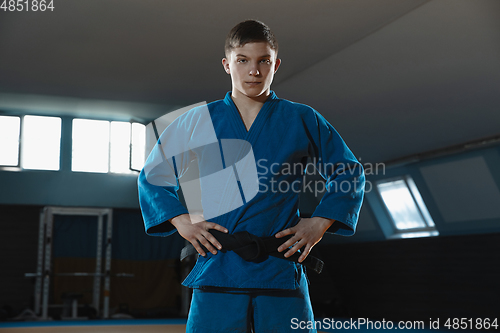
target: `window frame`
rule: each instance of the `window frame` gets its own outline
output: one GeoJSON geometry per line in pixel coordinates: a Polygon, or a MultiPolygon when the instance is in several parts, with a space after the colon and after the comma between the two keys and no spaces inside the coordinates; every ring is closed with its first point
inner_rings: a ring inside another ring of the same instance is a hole
{"type": "Polygon", "coordinates": [[[0,112],[0,116],[13,117],[19,118],[18,154],[17,159],[17,165],[10,165],[0,164],[0,170],[7,171],[32,172],[32,171],[41,172],[57,172],[62,170],[62,165],[63,133],[64,121],[62,116],[58,115],[54,115],[42,114],[35,112],[24,113],[20,113],[0,112]],[[60,119],[61,127],[60,131],[59,148],[59,166],[57,170],[49,169],[25,168],[23,166],[23,152],[25,144],[24,140],[25,132],[24,128],[25,120],[27,116],[37,117],[58,118],[60,119]]]}
{"type": "MultiPolygon", "coordinates": [[[[135,169],[134,169],[132,165],[133,149],[133,124],[136,123],[142,125],[145,127],[147,126],[137,121],[131,121],[130,124],[130,141],[129,160],[129,170],[139,173],[141,172],[141,170],[135,169]]],[[[144,154],[143,159],[144,157],[144,164],[147,157],[146,156],[146,128],[144,128],[144,154]]]]}
{"type": "Polygon", "coordinates": [[[439,234],[434,221],[427,208],[418,188],[410,175],[403,175],[380,180],[375,182],[376,193],[381,203],[385,213],[390,223],[392,230],[392,235],[388,238],[401,238],[424,237],[438,236],[439,234]],[[392,182],[398,181],[402,180],[408,189],[410,194],[419,214],[426,226],[424,227],[418,227],[406,229],[399,229],[394,219],[392,214],[382,196],[379,185],[392,182]],[[419,202],[416,198],[415,190],[421,198],[421,204],[419,202]],[[426,212],[423,211],[424,208],[426,212]]]}
{"type": "Polygon", "coordinates": [[[21,165],[21,151],[23,128],[23,123],[24,115],[16,115],[0,113],[0,116],[9,117],[15,117],[19,118],[19,124],[18,147],[17,164],[15,165],[0,164],[0,168],[5,170],[10,168],[18,170],[22,170],[21,165]]]}
{"type": "MultiPolygon", "coordinates": [[[[0,116],[15,117],[19,119],[19,130],[17,154],[17,165],[12,165],[0,164],[0,170],[9,171],[27,172],[38,171],[45,172],[43,171],[56,172],[65,171],[63,158],[64,156],[64,145],[67,144],[71,145],[71,149],[68,156],[70,160],[68,172],[75,172],[98,173],[91,171],[71,171],[71,162],[73,157],[72,150],[73,120],[78,119],[102,121],[107,121],[110,134],[111,134],[111,123],[114,121],[121,122],[129,124],[130,140],[128,143],[129,147],[129,151],[128,172],[111,172],[111,137],[108,143],[109,154],[108,155],[108,171],[103,174],[112,174],[125,176],[130,175],[134,176],[141,172],[141,170],[133,168],[132,164],[133,148],[133,133],[132,126],[136,123],[145,127],[146,125],[140,121],[134,120],[125,121],[106,118],[82,117],[73,116],[65,117],[61,115],[46,114],[34,112],[20,113],[13,113],[2,110],[0,112],[0,116]],[[59,170],[34,169],[26,169],[22,167],[23,153],[24,118],[27,116],[52,117],[61,118],[61,139],[59,149],[59,170]],[[69,139],[64,136],[64,125],[67,120],[71,125],[71,133],[69,139]]],[[[144,163],[147,157],[145,146],[144,148],[144,163]]]]}
{"type": "MultiPolygon", "coordinates": [[[[108,172],[83,171],[74,171],[70,169],[71,172],[96,173],[106,174],[110,174],[124,176],[136,176],[141,170],[136,169],[132,168],[132,144],[133,140],[132,129],[132,125],[135,123],[145,126],[143,123],[136,121],[131,120],[129,121],[106,119],[89,118],[81,117],[71,117],[72,129],[72,136],[74,131],[73,126],[73,121],[76,119],[86,120],[93,121],[104,121],[108,122],[109,139],[108,142],[108,160],[107,158],[108,172]],[[129,127],[130,138],[128,143],[129,151],[128,172],[117,172],[111,171],[111,153],[112,149],[111,140],[111,126],[112,122],[117,122],[128,123],[129,127]]],[[[73,158],[73,152],[71,155],[71,162],[73,158]]],[[[144,160],[146,157],[144,155],[144,160]]]]}
{"type": "Polygon", "coordinates": [[[20,127],[21,125],[20,132],[20,137],[18,166],[19,170],[24,171],[31,171],[54,172],[58,172],[62,170],[62,157],[63,151],[62,153],[63,145],[63,117],[58,115],[50,115],[42,114],[30,113],[28,114],[24,114],[20,116],[21,120],[20,127]],[[58,168],[56,169],[49,169],[27,168],[23,167],[23,139],[25,135],[24,130],[24,124],[26,116],[31,117],[59,118],[60,122],[59,143],[59,147],[58,168]]]}
{"type": "Polygon", "coordinates": [[[112,120],[106,119],[87,118],[83,117],[72,117],[70,121],[71,121],[71,148],[70,161],[71,159],[69,171],[73,173],[79,173],[100,174],[110,174],[110,157],[111,139],[110,141],[111,124],[110,126],[112,120]],[[73,170],[74,148],[75,142],[74,138],[75,132],[75,120],[94,121],[107,122],[108,139],[107,142],[108,149],[107,158],[107,171],[103,172],[97,171],[73,170]]]}

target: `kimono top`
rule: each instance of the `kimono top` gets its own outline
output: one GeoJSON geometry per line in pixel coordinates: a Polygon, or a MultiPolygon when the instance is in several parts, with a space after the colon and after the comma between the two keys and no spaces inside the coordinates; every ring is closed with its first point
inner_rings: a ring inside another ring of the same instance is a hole
{"type": "MultiPolygon", "coordinates": [[[[168,219],[190,212],[179,200],[178,191],[180,186],[187,204],[191,197],[196,197],[190,189],[198,177],[201,205],[205,219],[226,227],[230,233],[245,231],[261,237],[273,236],[278,232],[296,225],[300,219],[298,207],[300,192],[325,189],[323,197],[311,216],[337,220],[327,232],[333,232],[339,235],[349,236],[354,234],[363,198],[365,178],[363,168],[333,126],[320,114],[311,107],[279,98],[272,90],[248,132],[228,91],[224,99],[191,109],[174,120],[162,134],[147,160],[138,180],[139,199],[147,235],[168,236],[177,231],[168,219]],[[325,181],[320,186],[316,183],[306,183],[304,175],[307,171],[308,175],[317,171],[325,181]],[[197,176],[182,182],[194,160],[198,169],[197,176]]],[[[188,287],[195,288],[206,286],[235,288],[296,289],[304,275],[304,267],[300,264],[271,256],[267,256],[257,261],[245,261],[234,252],[221,250],[215,256],[208,251],[205,257],[199,256],[194,267],[182,284],[188,287]]]]}

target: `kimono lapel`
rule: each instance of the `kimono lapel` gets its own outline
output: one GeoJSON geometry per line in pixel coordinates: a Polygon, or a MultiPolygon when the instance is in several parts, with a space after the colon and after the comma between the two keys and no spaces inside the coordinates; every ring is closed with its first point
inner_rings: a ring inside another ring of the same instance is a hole
{"type": "Polygon", "coordinates": [[[245,140],[252,144],[253,144],[256,139],[261,131],[265,122],[269,117],[270,114],[277,104],[279,100],[276,94],[272,90],[268,98],[257,115],[249,130],[247,131],[244,123],[231,97],[231,92],[227,93],[224,99],[225,104],[230,108],[229,116],[240,138],[245,140]]]}

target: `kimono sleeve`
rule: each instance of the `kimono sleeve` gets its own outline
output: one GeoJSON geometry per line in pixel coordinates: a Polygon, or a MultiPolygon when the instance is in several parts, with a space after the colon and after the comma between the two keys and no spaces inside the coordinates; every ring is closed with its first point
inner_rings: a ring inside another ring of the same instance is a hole
{"type": "Polygon", "coordinates": [[[339,134],[335,129],[324,117],[314,110],[314,124],[310,127],[311,135],[310,156],[315,164],[317,169],[326,182],[326,191],[319,204],[312,215],[314,217],[321,217],[337,220],[327,231],[328,232],[346,236],[352,236],[355,232],[357,223],[363,199],[364,192],[365,178],[363,167],[358,161],[339,134]]]}
{"type": "Polygon", "coordinates": [[[188,213],[188,210],[181,204],[178,194],[179,186],[177,181],[173,184],[171,183],[172,179],[176,179],[175,164],[175,157],[171,161],[167,160],[156,167],[156,174],[149,173],[144,169],[141,170],[138,180],[138,190],[140,206],[145,226],[145,230],[148,235],[161,236],[168,236],[174,233],[176,230],[169,220],[179,215],[188,213]],[[150,180],[155,178],[157,181],[164,177],[165,186],[158,185],[160,183],[150,180]],[[170,178],[170,182],[166,181],[170,178]]]}
{"type": "Polygon", "coordinates": [[[168,220],[182,214],[188,214],[189,210],[180,202],[178,194],[179,188],[179,180],[186,172],[191,162],[195,159],[196,155],[193,151],[210,143],[217,141],[208,108],[204,105],[191,110],[174,120],[161,135],[157,143],[151,152],[138,178],[138,188],[139,200],[145,226],[146,234],[160,236],[168,236],[176,231],[174,227],[168,220]]]}

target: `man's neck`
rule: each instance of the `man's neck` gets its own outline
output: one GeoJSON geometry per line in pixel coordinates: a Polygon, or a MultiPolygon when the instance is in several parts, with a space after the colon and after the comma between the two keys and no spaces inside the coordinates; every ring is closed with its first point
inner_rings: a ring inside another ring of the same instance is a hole
{"type": "Polygon", "coordinates": [[[269,96],[269,90],[261,95],[257,97],[253,98],[245,95],[234,88],[231,96],[239,112],[242,119],[248,132],[260,110],[269,96]]]}
{"type": "Polygon", "coordinates": [[[244,118],[249,117],[255,117],[258,113],[269,96],[270,92],[268,91],[259,96],[255,97],[250,97],[243,94],[237,90],[233,89],[231,97],[236,106],[238,110],[244,118]]]}

